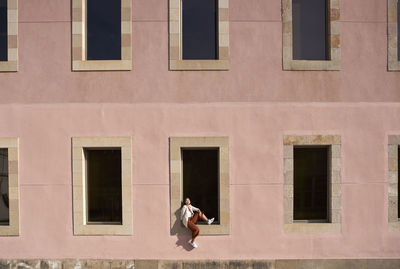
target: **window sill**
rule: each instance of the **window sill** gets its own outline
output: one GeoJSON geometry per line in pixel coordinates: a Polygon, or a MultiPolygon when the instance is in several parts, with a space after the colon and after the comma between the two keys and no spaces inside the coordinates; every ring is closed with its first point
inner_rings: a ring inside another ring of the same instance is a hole
{"type": "Polygon", "coordinates": [[[341,66],[340,65],[340,61],[334,60],[319,61],[309,60],[288,60],[283,62],[283,69],[287,71],[340,71],[341,66]]]}
{"type": "Polygon", "coordinates": [[[229,60],[170,60],[170,70],[229,70],[229,60]]]}
{"type": "Polygon", "coordinates": [[[389,61],[388,67],[388,71],[400,71],[400,61],[389,61]]]}
{"type": "Polygon", "coordinates": [[[400,221],[396,222],[390,222],[388,223],[389,231],[390,232],[400,232],[400,221]]]}
{"type": "Polygon", "coordinates": [[[327,233],[340,233],[341,231],[341,224],[339,223],[293,223],[291,224],[285,224],[284,227],[284,232],[288,234],[308,234],[327,233]]]}
{"type": "Polygon", "coordinates": [[[79,225],[75,224],[74,235],[132,235],[132,232],[131,225],[79,225]]]}
{"type": "Polygon", "coordinates": [[[73,61],[72,67],[73,71],[128,71],[132,70],[132,64],[131,60],[98,60],[94,61],[73,61]]]}
{"type": "Polygon", "coordinates": [[[13,226],[0,226],[0,236],[19,236],[19,227],[13,226]]]}
{"type": "MultiPolygon", "coordinates": [[[[200,231],[200,235],[229,235],[230,233],[230,229],[229,224],[225,225],[202,225],[198,223],[195,225],[199,226],[200,231]]],[[[191,234],[191,231],[187,228],[182,225],[179,226],[181,227],[174,228],[174,232],[170,234],[191,234]]]]}
{"type": "Polygon", "coordinates": [[[3,61],[1,62],[0,63],[0,72],[17,72],[18,70],[18,66],[17,61],[3,61]]]}

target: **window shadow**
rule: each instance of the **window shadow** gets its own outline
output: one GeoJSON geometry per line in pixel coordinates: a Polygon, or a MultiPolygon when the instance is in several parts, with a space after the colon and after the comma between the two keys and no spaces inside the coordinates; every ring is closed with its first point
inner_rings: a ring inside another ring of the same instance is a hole
{"type": "Polygon", "coordinates": [[[171,228],[171,235],[176,235],[177,237],[176,246],[178,247],[182,247],[184,250],[189,251],[193,250],[193,247],[188,243],[191,239],[191,231],[184,226],[180,220],[180,216],[181,208],[180,208],[175,211],[175,219],[176,219],[174,224],[171,228]]]}

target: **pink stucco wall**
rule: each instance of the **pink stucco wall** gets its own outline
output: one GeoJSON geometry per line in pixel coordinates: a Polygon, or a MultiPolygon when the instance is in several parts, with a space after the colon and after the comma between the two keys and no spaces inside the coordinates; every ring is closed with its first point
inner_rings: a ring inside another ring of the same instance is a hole
{"type": "Polygon", "coordinates": [[[71,72],[71,45],[70,0],[19,0],[19,7],[19,52],[20,60],[18,73],[0,75],[0,103],[104,102],[109,103],[173,102],[284,101],[326,101],[330,102],[387,101],[400,101],[400,76],[395,72],[387,72],[386,52],[387,48],[387,7],[386,0],[341,0],[341,32],[342,70],[338,72],[292,72],[282,71],[281,0],[230,0],[230,44],[231,66],[229,71],[213,72],[186,72],[168,71],[168,0],[133,0],[133,72],[71,72]]]}
{"type": "Polygon", "coordinates": [[[199,105],[160,104],[134,105],[106,104],[32,105],[5,105],[0,107],[0,137],[20,137],[21,236],[0,238],[0,258],[160,258],[167,259],[220,258],[229,259],[252,258],[353,258],[400,257],[400,233],[389,233],[387,225],[387,182],[386,178],[387,156],[387,134],[400,132],[400,104],[297,104],[293,103],[217,104],[199,105]],[[201,248],[188,252],[176,243],[184,240],[170,234],[168,136],[198,136],[202,135],[221,135],[230,137],[230,180],[231,232],[229,236],[204,236],[197,239],[201,248]],[[73,236],[72,216],[71,155],[71,136],[102,136],[123,135],[132,136],[133,226],[133,236],[73,236]],[[283,233],[283,134],[339,134],[342,138],[342,208],[343,212],[342,232],[334,234],[290,235],[283,233]]]}
{"type": "Polygon", "coordinates": [[[71,41],[70,0],[19,0],[19,73],[0,73],[0,137],[20,137],[20,237],[0,237],[0,258],[136,258],[165,259],[332,258],[357,258],[400,257],[400,233],[389,233],[387,226],[387,135],[400,133],[400,92],[400,72],[387,72],[386,14],[386,0],[341,0],[342,70],[337,72],[282,72],[281,0],[230,0],[230,44],[231,66],[229,71],[203,72],[168,71],[168,0],[133,0],[133,70],[128,72],[71,72],[71,41]],[[179,245],[183,240],[170,234],[168,136],[200,136],[204,135],[230,136],[230,180],[231,232],[229,236],[204,236],[199,238],[200,249],[188,252],[179,245]],[[72,218],[71,137],[76,136],[132,136],[133,236],[73,236],[72,218]],[[284,134],[337,134],[342,136],[342,233],[319,235],[286,235],[283,231],[283,138],[284,134]]]}

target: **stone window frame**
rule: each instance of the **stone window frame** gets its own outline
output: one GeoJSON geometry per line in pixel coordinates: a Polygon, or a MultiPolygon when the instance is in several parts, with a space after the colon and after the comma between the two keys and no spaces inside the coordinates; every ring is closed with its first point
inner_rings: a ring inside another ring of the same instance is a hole
{"type": "Polygon", "coordinates": [[[0,138],[0,148],[4,148],[8,149],[8,157],[9,195],[9,225],[0,225],[0,236],[18,236],[19,234],[20,219],[19,212],[19,168],[19,142],[18,138],[0,138]]]}
{"type": "Polygon", "coordinates": [[[131,13],[132,5],[132,0],[121,0],[121,60],[86,60],[86,26],[86,7],[87,0],[72,0],[72,71],[124,71],[128,71],[132,69],[132,17],[131,13]]]}
{"type": "Polygon", "coordinates": [[[325,233],[336,233],[341,232],[341,216],[342,212],[341,205],[341,136],[337,135],[285,135],[283,139],[283,152],[284,174],[284,229],[285,233],[298,233],[302,234],[325,233]],[[298,222],[294,222],[293,217],[294,179],[294,146],[329,146],[329,155],[328,157],[330,161],[328,166],[330,178],[329,187],[329,201],[328,208],[329,222],[324,223],[298,222]]]}
{"type": "Polygon", "coordinates": [[[18,0],[7,0],[7,12],[8,20],[7,24],[8,24],[7,28],[8,42],[8,61],[0,61],[0,72],[14,72],[18,71],[18,0]]]}
{"type": "Polygon", "coordinates": [[[398,186],[399,182],[398,175],[398,151],[400,144],[400,135],[389,135],[388,138],[388,221],[389,231],[394,232],[400,232],[400,220],[398,214],[398,186]]]}
{"type": "Polygon", "coordinates": [[[199,148],[219,148],[219,204],[220,224],[216,225],[201,225],[201,235],[229,235],[230,231],[230,201],[229,164],[229,137],[170,137],[170,184],[171,234],[181,233],[179,234],[187,233],[188,229],[184,228],[177,217],[177,211],[180,215],[180,211],[183,193],[182,186],[182,161],[181,150],[184,148],[190,148],[194,149],[199,148]]]}
{"type": "Polygon", "coordinates": [[[388,23],[388,70],[391,71],[400,71],[400,62],[398,58],[398,38],[399,40],[398,33],[398,20],[397,16],[398,10],[398,0],[388,0],[388,19],[387,17],[388,23]]]}
{"type": "Polygon", "coordinates": [[[73,189],[73,208],[74,230],[74,235],[132,235],[133,222],[132,217],[132,200],[131,163],[132,159],[131,148],[131,137],[72,137],[72,155],[73,189]],[[86,209],[86,195],[85,188],[86,184],[85,165],[84,149],[89,149],[92,148],[120,148],[121,152],[122,200],[122,225],[92,224],[87,224],[86,209]]]}
{"type": "Polygon", "coordinates": [[[293,60],[293,41],[292,12],[292,0],[282,0],[282,25],[283,47],[283,70],[287,70],[320,71],[339,71],[341,67],[340,34],[340,0],[328,0],[330,7],[330,31],[329,35],[330,45],[330,60],[293,60]]]}
{"type": "Polygon", "coordinates": [[[182,32],[181,9],[181,4],[182,0],[169,0],[169,70],[229,70],[229,0],[218,0],[218,59],[212,60],[182,60],[182,32]]]}

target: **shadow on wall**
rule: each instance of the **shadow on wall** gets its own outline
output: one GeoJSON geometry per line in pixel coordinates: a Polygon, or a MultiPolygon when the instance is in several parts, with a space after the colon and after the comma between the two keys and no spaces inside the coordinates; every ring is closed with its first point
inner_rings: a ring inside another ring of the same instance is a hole
{"type": "Polygon", "coordinates": [[[181,247],[187,251],[189,251],[193,250],[193,247],[188,243],[191,239],[191,231],[185,227],[181,221],[180,220],[180,216],[181,210],[180,208],[175,211],[174,216],[175,214],[175,221],[172,227],[171,228],[171,235],[176,235],[177,237],[176,245],[177,247],[181,247]]]}

